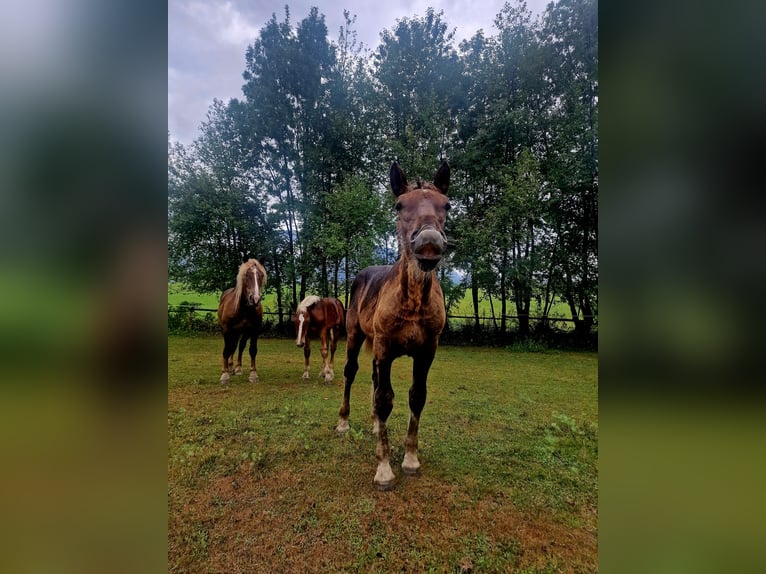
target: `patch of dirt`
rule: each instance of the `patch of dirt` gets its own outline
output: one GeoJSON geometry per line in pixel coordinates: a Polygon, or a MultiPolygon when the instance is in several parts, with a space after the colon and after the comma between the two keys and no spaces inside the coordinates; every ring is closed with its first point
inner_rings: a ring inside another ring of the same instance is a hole
{"type": "Polygon", "coordinates": [[[582,528],[558,523],[551,516],[521,512],[503,494],[472,500],[459,486],[447,484],[427,475],[407,479],[397,468],[397,486],[390,492],[376,492],[372,483],[373,467],[368,460],[341,463],[354,467],[332,473],[320,466],[278,470],[262,474],[243,464],[233,476],[217,477],[191,492],[186,500],[176,492],[169,509],[169,571],[244,572],[322,572],[347,571],[415,572],[434,566],[437,559],[449,563],[435,565],[447,572],[485,572],[480,563],[495,560],[515,568],[554,568],[560,572],[597,572],[597,534],[595,509],[584,509],[580,516],[582,528]]]}

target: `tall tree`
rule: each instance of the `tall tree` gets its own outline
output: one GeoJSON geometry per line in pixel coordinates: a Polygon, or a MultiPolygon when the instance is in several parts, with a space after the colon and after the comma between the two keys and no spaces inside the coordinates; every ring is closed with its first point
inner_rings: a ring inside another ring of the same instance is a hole
{"type": "Polygon", "coordinates": [[[384,30],[381,34],[381,43],[374,56],[374,75],[378,91],[378,103],[380,112],[385,119],[384,129],[387,142],[385,151],[389,159],[397,158],[408,167],[408,172],[425,176],[435,170],[438,159],[445,158],[455,129],[456,99],[460,93],[460,64],[453,46],[454,31],[449,31],[446,23],[442,20],[443,12],[428,8],[425,16],[399,19],[393,30],[384,30]]]}
{"type": "Polygon", "coordinates": [[[240,143],[236,135],[235,115],[231,106],[215,99],[209,110],[207,121],[201,125],[202,135],[193,143],[191,155],[179,143],[169,149],[168,203],[169,215],[169,276],[187,281],[193,289],[205,292],[221,291],[232,284],[236,276],[236,271],[244,255],[261,256],[269,251],[275,236],[266,214],[263,197],[257,187],[251,185],[244,171],[240,143]]]}
{"type": "Polygon", "coordinates": [[[558,236],[555,273],[551,279],[568,304],[577,331],[590,332],[598,306],[598,261],[597,238],[598,186],[598,32],[596,0],[560,0],[549,5],[544,15],[543,40],[546,50],[546,75],[551,87],[547,111],[556,129],[551,131],[544,167],[553,185],[551,220],[558,236]]]}

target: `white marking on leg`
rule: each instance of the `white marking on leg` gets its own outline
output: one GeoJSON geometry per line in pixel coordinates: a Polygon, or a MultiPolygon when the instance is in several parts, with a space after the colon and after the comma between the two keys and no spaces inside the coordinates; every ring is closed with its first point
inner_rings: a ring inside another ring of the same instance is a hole
{"type": "Polygon", "coordinates": [[[231,376],[228,372],[224,371],[221,376],[220,383],[224,384],[228,383],[231,377],[231,376]]]}
{"type": "Polygon", "coordinates": [[[342,434],[348,431],[350,427],[349,424],[348,419],[340,418],[339,419],[338,423],[336,427],[336,432],[340,434],[342,434]]]}
{"type": "Polygon", "coordinates": [[[249,376],[249,382],[252,383],[257,383],[259,380],[256,370],[251,370],[249,376]]]}
{"type": "Polygon", "coordinates": [[[234,370],[234,375],[241,375],[243,371],[241,365],[237,365],[235,369],[234,370]]]}
{"type": "Polygon", "coordinates": [[[380,430],[380,422],[378,418],[378,417],[373,414],[372,419],[373,417],[373,422],[372,433],[376,435],[378,435],[380,430]]]}
{"type": "Polygon", "coordinates": [[[404,459],[402,463],[402,471],[409,475],[416,475],[420,467],[420,463],[417,457],[417,452],[405,452],[404,459]]]}
{"type": "Polygon", "coordinates": [[[305,320],[303,313],[300,313],[298,318],[299,322],[299,326],[296,341],[296,345],[300,346],[302,340],[302,336],[304,324],[304,320],[305,320]]]}
{"type": "Polygon", "coordinates": [[[387,490],[391,488],[395,480],[395,476],[392,470],[388,459],[384,459],[379,462],[374,479],[374,482],[378,489],[383,490],[387,490]]]}

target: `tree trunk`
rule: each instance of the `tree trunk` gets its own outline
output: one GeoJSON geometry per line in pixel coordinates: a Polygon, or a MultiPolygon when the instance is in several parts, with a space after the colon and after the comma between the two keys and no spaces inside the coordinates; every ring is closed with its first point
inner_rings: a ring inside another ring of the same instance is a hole
{"type": "Polygon", "coordinates": [[[344,265],[345,279],[344,277],[345,295],[345,308],[348,309],[349,299],[350,286],[349,269],[349,255],[348,250],[346,253],[344,265]]]}
{"type": "Polygon", "coordinates": [[[475,270],[471,275],[471,293],[474,312],[474,316],[475,322],[474,327],[476,332],[478,333],[481,327],[480,323],[479,310],[479,293],[478,282],[475,276],[475,270]]]}
{"type": "Polygon", "coordinates": [[[284,323],[284,313],[282,297],[282,283],[281,270],[279,266],[279,258],[276,248],[272,253],[274,264],[274,284],[276,289],[278,317],[279,323],[279,329],[281,329],[284,323]]]}

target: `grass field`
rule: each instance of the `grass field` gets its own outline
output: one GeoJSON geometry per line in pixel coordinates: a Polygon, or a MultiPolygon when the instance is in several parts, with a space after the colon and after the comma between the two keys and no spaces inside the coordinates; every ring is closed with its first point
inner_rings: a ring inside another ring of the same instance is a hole
{"type": "MultiPolygon", "coordinates": [[[[177,305],[183,302],[189,302],[198,303],[201,308],[217,309],[220,293],[198,293],[189,289],[181,283],[168,284],[168,305],[177,305]]],[[[465,296],[450,309],[450,314],[457,316],[473,316],[473,305],[470,291],[467,290],[465,296]]],[[[553,306],[549,317],[568,318],[572,317],[568,305],[560,301],[553,306]]],[[[481,293],[479,304],[479,315],[488,319],[492,317],[492,309],[489,299],[481,293]]],[[[267,292],[264,296],[263,303],[265,311],[277,312],[276,294],[267,292]]],[[[542,312],[533,301],[530,313],[533,316],[539,316],[542,312]]],[[[507,314],[516,315],[515,305],[509,301],[507,310],[507,314]]],[[[494,301],[495,315],[499,317],[501,308],[499,301],[494,301]]],[[[561,322],[556,324],[560,328],[567,328],[572,324],[561,322]]],[[[342,295],[340,300],[345,301],[342,295]]]]}
{"type": "Polygon", "coordinates": [[[168,567],[171,572],[597,572],[597,482],[598,466],[597,355],[590,353],[520,353],[499,349],[440,346],[429,377],[429,393],[420,428],[420,477],[405,477],[400,468],[408,415],[407,400],[411,359],[396,360],[391,376],[396,397],[389,425],[393,466],[398,482],[391,492],[376,492],[372,481],[375,470],[375,442],[370,423],[370,356],[363,352],[359,374],[351,396],[351,432],[340,438],[334,432],[342,391],[340,385],[345,343],[338,345],[335,385],[324,385],[318,378],[317,352],[312,358],[312,380],[301,380],[303,354],[290,340],[262,339],[259,344],[257,385],[248,383],[246,375],[234,377],[228,386],[219,385],[219,337],[168,337],[168,567]]]}

